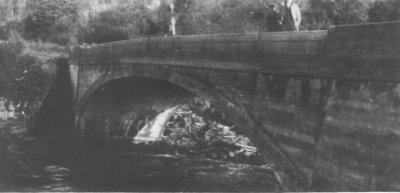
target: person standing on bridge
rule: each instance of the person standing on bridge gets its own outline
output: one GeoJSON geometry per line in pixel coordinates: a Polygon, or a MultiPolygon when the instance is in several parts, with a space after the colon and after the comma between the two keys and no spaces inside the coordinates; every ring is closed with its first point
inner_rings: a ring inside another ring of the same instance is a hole
{"type": "MultiPolygon", "coordinates": [[[[279,8],[281,8],[280,13],[280,20],[277,22],[281,23],[281,31],[299,31],[299,27],[301,22],[301,14],[299,6],[291,0],[284,0],[283,5],[279,8]]],[[[277,85],[274,92],[276,99],[284,102],[287,90],[287,86],[290,80],[290,76],[278,76],[274,78],[277,85]]],[[[309,79],[305,78],[301,78],[302,93],[300,98],[301,104],[307,104],[310,97],[311,92],[310,83],[309,79]]]]}
{"type": "Polygon", "coordinates": [[[282,13],[281,11],[282,17],[282,30],[285,31],[299,31],[299,27],[301,22],[301,13],[298,5],[292,2],[292,0],[284,0],[284,3],[282,13]]]}
{"type": "MultiPolygon", "coordinates": [[[[301,22],[301,14],[300,9],[298,5],[292,2],[292,0],[284,0],[283,12],[282,13],[283,17],[282,22],[282,31],[299,31],[299,27],[301,22]]],[[[308,102],[311,95],[311,91],[310,80],[307,78],[303,77],[300,81],[301,81],[301,87],[302,93],[301,91],[300,101],[302,105],[307,105],[308,102]]],[[[287,84],[289,80],[284,80],[282,81],[284,85],[281,85],[285,88],[286,88],[287,84]]],[[[284,92],[286,93],[286,89],[284,89],[285,91],[284,92]]]]}
{"type": "Polygon", "coordinates": [[[268,7],[269,11],[266,20],[267,28],[268,32],[278,32],[282,30],[281,28],[282,20],[280,14],[277,12],[275,4],[270,4],[268,7]]]}

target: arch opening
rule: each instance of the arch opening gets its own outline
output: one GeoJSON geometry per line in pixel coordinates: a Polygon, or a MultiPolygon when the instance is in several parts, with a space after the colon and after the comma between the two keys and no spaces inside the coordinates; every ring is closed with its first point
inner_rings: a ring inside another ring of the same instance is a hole
{"type": "Polygon", "coordinates": [[[126,77],[112,80],[97,88],[89,97],[78,119],[77,134],[99,148],[118,151],[149,151],[157,153],[171,153],[184,154],[244,163],[261,164],[265,163],[254,145],[245,134],[236,129],[234,123],[228,119],[227,115],[211,104],[210,101],[195,94],[182,87],[166,81],[153,78],[152,77],[126,77]],[[157,123],[159,128],[153,128],[157,123]]]}
{"type": "Polygon", "coordinates": [[[180,87],[167,82],[150,78],[138,77],[130,77],[128,78],[122,78],[110,81],[96,89],[90,96],[83,108],[79,117],[77,131],[78,136],[103,135],[118,136],[133,137],[138,133],[138,129],[143,126],[143,119],[151,119],[158,113],[164,110],[183,103],[196,95],[180,87]]]}
{"type": "MultiPolygon", "coordinates": [[[[253,143],[263,158],[274,163],[279,171],[284,176],[281,181],[289,186],[308,186],[309,181],[303,172],[299,168],[291,157],[283,151],[273,139],[271,135],[265,131],[260,124],[253,119],[243,107],[242,103],[236,98],[231,96],[237,96],[234,90],[230,89],[229,84],[224,83],[209,77],[209,81],[214,82],[211,85],[206,82],[202,82],[196,79],[183,74],[174,72],[168,69],[160,67],[152,68],[138,65],[134,68],[130,68],[124,71],[116,71],[111,74],[106,73],[101,75],[93,82],[88,87],[84,87],[83,92],[79,93],[76,99],[76,107],[79,111],[76,123],[82,122],[78,119],[82,116],[87,102],[94,93],[108,83],[130,77],[138,77],[155,80],[175,85],[182,89],[186,90],[201,98],[207,99],[214,107],[227,115],[229,121],[237,126],[236,129],[249,138],[253,143]]],[[[98,147],[105,147],[104,142],[94,145],[98,147]]],[[[100,135],[100,141],[104,141],[103,135],[100,135]]],[[[130,144],[132,139],[127,139],[130,144]]],[[[75,128],[79,127],[77,123],[75,128]]]]}

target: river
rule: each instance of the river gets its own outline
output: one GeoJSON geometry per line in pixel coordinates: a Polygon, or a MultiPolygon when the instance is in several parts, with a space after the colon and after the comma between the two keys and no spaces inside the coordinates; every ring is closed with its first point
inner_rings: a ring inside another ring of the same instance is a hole
{"type": "Polygon", "coordinates": [[[48,191],[143,191],[231,191],[235,192],[264,191],[278,191],[283,190],[275,178],[276,174],[272,163],[267,163],[260,165],[253,165],[236,163],[219,160],[203,158],[199,156],[190,156],[163,154],[131,152],[111,152],[95,151],[89,147],[84,145],[77,147],[80,149],[59,149],[54,142],[38,139],[30,138],[24,126],[20,121],[11,120],[5,121],[1,119],[0,124],[2,155],[0,163],[0,168],[2,174],[0,178],[0,191],[35,191],[39,192],[48,191]]]}

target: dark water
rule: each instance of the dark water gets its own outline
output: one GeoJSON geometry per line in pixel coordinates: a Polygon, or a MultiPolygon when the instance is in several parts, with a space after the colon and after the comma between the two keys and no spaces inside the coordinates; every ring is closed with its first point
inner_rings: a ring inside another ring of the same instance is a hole
{"type": "Polygon", "coordinates": [[[97,152],[89,147],[80,146],[74,153],[64,153],[73,150],[70,149],[62,153],[56,152],[61,149],[42,142],[38,143],[34,140],[30,140],[24,151],[14,152],[13,156],[18,159],[29,168],[27,169],[18,164],[13,163],[10,175],[0,178],[0,191],[55,191],[59,192],[66,191],[219,191],[239,192],[258,191],[281,191],[281,187],[275,178],[275,173],[272,165],[268,164],[260,165],[249,165],[201,158],[161,154],[152,154],[129,152],[112,153],[108,152],[97,152]]]}

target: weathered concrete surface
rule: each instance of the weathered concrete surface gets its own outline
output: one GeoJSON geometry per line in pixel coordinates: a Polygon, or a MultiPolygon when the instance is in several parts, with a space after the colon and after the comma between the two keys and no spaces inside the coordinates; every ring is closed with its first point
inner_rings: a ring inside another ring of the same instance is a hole
{"type": "MultiPolygon", "coordinates": [[[[70,55],[70,70],[74,91],[75,107],[78,120],[82,109],[94,91],[110,81],[128,77],[146,77],[168,82],[179,86],[199,96],[210,99],[213,105],[226,114],[247,135],[263,154],[273,154],[277,162],[289,173],[297,174],[299,185],[303,187],[308,185],[315,190],[347,191],[352,190],[400,190],[400,185],[396,180],[399,176],[399,139],[399,108],[393,106],[394,102],[392,86],[385,84],[379,85],[373,82],[400,82],[399,56],[400,22],[334,27],[327,31],[216,35],[139,39],[77,48],[70,55]],[[354,85],[353,89],[348,85],[354,85]]],[[[297,190],[293,183],[290,190],[297,190]]]]}
{"type": "Polygon", "coordinates": [[[400,26],[399,22],[389,22],[366,25],[353,25],[333,27],[329,31],[324,45],[323,54],[328,64],[334,66],[329,73],[335,78],[346,78],[366,80],[387,81],[393,81],[398,82],[400,78],[399,76],[400,68],[399,64],[400,58],[399,52],[400,48],[400,26]]]}

